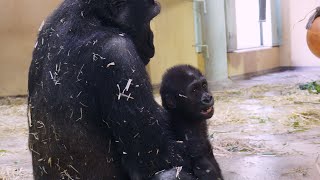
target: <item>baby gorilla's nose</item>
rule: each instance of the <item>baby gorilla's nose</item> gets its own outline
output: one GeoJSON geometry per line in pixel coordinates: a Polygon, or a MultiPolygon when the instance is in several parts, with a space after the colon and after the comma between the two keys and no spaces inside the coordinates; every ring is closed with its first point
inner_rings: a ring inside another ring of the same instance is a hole
{"type": "Polygon", "coordinates": [[[205,105],[211,106],[215,103],[214,102],[213,96],[208,93],[205,94],[204,93],[201,99],[202,104],[205,105]]]}

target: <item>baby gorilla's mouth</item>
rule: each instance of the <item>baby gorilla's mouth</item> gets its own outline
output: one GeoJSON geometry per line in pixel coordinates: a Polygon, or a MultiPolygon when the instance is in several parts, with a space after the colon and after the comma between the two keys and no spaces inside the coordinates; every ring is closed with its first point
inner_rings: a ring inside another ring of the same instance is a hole
{"type": "Polygon", "coordinates": [[[201,110],[201,114],[206,115],[211,114],[213,111],[214,110],[213,106],[206,108],[201,110]]]}

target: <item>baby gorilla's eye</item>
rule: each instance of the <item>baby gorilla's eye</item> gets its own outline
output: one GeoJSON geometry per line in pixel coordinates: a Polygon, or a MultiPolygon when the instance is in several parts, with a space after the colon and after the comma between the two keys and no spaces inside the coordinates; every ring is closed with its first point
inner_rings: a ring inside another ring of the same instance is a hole
{"type": "Polygon", "coordinates": [[[202,86],[203,88],[207,88],[207,83],[203,83],[202,86]]]}

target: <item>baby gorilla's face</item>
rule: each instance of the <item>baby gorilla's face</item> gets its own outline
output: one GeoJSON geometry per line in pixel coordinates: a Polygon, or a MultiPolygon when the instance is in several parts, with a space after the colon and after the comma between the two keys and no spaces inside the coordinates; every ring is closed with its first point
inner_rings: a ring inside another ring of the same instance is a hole
{"type": "Polygon", "coordinates": [[[214,113],[214,100],[212,96],[211,92],[209,92],[207,80],[205,78],[199,70],[189,65],[178,65],[168,70],[163,77],[161,86],[160,91],[163,106],[172,114],[179,116],[187,121],[200,121],[208,119],[212,117],[214,113]]]}
{"type": "Polygon", "coordinates": [[[208,85],[206,79],[203,77],[198,77],[200,78],[196,78],[191,82],[189,83],[185,90],[185,95],[188,97],[184,99],[186,100],[182,100],[179,106],[182,111],[184,108],[184,112],[191,116],[197,120],[204,120],[208,119],[212,117],[214,113],[214,101],[213,97],[211,93],[208,89],[208,85]]]}

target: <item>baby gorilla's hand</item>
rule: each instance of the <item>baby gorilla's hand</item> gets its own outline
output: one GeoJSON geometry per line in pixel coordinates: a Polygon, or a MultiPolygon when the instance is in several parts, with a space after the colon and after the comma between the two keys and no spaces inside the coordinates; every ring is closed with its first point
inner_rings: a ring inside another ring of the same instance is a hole
{"type": "Polygon", "coordinates": [[[205,157],[198,157],[198,158],[193,160],[194,166],[194,172],[195,176],[199,178],[201,180],[223,180],[223,176],[222,178],[220,171],[219,173],[219,169],[213,165],[209,159],[205,157]]]}
{"type": "Polygon", "coordinates": [[[167,170],[165,171],[155,175],[151,180],[197,180],[197,178],[186,172],[182,169],[182,171],[180,171],[176,168],[171,168],[173,169],[167,170]]]}

